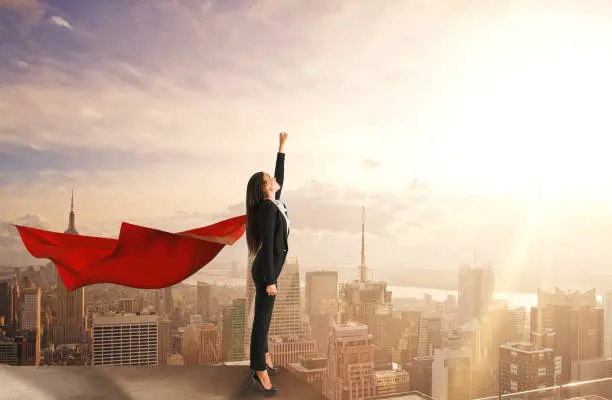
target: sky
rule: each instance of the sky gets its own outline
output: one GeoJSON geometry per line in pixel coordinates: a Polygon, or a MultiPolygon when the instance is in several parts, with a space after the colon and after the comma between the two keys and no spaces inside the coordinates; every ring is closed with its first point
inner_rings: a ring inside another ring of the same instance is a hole
{"type": "MultiPolygon", "coordinates": [[[[366,204],[366,261],[375,270],[415,267],[451,269],[473,260],[474,250],[504,276],[525,268],[553,275],[556,270],[602,271],[609,268],[612,258],[607,251],[612,235],[612,158],[608,157],[612,79],[612,7],[607,1],[517,1],[215,0],[128,0],[124,1],[40,0],[0,0],[0,264],[31,264],[9,223],[21,223],[62,231],[66,228],[71,192],[74,188],[78,230],[88,235],[116,236],[121,220],[178,232],[244,213],[245,184],[256,170],[273,171],[279,131],[289,132],[284,195],[292,219],[291,254],[310,266],[359,265],[361,204],[366,204]]],[[[219,260],[246,261],[246,247],[243,240],[219,254],[219,260]]]]}

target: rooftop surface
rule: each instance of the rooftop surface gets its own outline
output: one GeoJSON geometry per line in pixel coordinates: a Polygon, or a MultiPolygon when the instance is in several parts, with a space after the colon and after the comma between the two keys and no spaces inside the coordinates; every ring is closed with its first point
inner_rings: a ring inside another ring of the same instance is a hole
{"type": "MultiPolygon", "coordinates": [[[[66,367],[20,367],[0,366],[0,397],[4,400],[111,400],[153,400],[162,399],[183,400],[260,399],[264,398],[263,394],[255,389],[250,379],[250,369],[245,366],[171,366],[149,367],[86,367],[82,366],[66,367]]],[[[322,399],[321,395],[310,386],[282,368],[279,375],[272,377],[272,382],[280,390],[274,398],[295,400],[322,399]]]]}

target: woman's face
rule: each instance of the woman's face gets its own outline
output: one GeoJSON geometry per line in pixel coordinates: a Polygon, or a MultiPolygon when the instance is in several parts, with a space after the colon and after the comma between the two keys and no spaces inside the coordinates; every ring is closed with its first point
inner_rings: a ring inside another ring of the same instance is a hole
{"type": "Polygon", "coordinates": [[[271,194],[273,194],[277,192],[280,188],[280,186],[274,177],[269,174],[266,173],[264,176],[264,192],[271,194]]]}

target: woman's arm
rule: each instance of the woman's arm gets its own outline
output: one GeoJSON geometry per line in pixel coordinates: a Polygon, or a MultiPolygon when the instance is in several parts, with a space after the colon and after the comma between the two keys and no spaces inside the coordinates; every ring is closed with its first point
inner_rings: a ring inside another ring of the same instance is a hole
{"type": "Polygon", "coordinates": [[[284,147],[288,134],[283,132],[279,136],[279,145],[276,162],[274,175],[280,187],[280,189],[276,192],[275,197],[278,201],[280,198],[284,182],[284,166],[285,158],[284,147]]]}
{"type": "Polygon", "coordinates": [[[274,231],[276,223],[277,206],[271,202],[273,201],[264,200],[260,207],[260,213],[261,239],[262,241],[261,246],[263,269],[263,279],[266,286],[276,284],[276,278],[273,261],[274,262],[273,252],[274,244],[274,231]]]}

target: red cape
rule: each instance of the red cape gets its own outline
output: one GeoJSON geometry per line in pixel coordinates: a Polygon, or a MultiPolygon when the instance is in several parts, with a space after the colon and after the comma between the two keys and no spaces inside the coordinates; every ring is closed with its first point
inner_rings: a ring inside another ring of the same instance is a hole
{"type": "Polygon", "coordinates": [[[100,283],[112,283],[142,289],[154,289],[167,287],[182,281],[196,272],[210,262],[227,245],[232,245],[244,234],[246,227],[246,214],[221,221],[212,225],[178,233],[172,233],[122,222],[118,239],[68,234],[48,231],[19,225],[15,225],[28,252],[36,258],[46,258],[53,261],[64,284],[69,291],[85,286],[100,283]]]}

